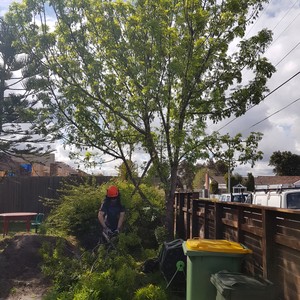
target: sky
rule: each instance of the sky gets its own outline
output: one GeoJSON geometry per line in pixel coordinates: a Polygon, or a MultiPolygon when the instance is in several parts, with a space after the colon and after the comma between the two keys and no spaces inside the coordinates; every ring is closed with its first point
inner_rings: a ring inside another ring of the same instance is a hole
{"type": "MultiPolygon", "coordinates": [[[[264,154],[263,160],[257,162],[253,168],[249,165],[243,165],[236,168],[233,173],[238,173],[244,176],[251,172],[254,176],[273,175],[273,167],[268,165],[270,157],[274,151],[289,151],[300,156],[300,38],[299,30],[300,26],[300,1],[296,0],[271,0],[266,3],[258,18],[253,24],[249,26],[246,32],[246,38],[249,38],[263,28],[267,28],[273,31],[273,41],[265,55],[276,68],[276,72],[268,82],[269,92],[265,94],[265,99],[258,105],[247,111],[245,115],[241,117],[228,119],[214,125],[210,124],[208,130],[216,130],[223,134],[229,133],[232,137],[241,132],[245,137],[252,131],[263,133],[263,138],[258,147],[264,154]]],[[[68,151],[60,144],[56,144],[55,156],[57,161],[63,161],[74,166],[74,163],[68,157],[68,151]]],[[[89,170],[94,173],[101,173],[105,175],[114,175],[116,171],[115,167],[116,163],[109,162],[109,157],[106,162],[100,169],[89,170]]],[[[0,0],[0,16],[4,14],[7,10],[11,0],[0,0]]],[[[137,153],[136,160],[140,160],[141,155],[137,153]]],[[[245,76],[249,75],[245,72],[245,76]]]]}

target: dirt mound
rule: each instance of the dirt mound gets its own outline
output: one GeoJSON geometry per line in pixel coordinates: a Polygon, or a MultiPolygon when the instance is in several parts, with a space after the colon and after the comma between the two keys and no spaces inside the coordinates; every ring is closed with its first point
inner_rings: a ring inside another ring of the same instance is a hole
{"type": "Polygon", "coordinates": [[[51,285],[50,281],[45,278],[41,272],[41,268],[42,258],[40,254],[40,250],[44,243],[49,243],[54,248],[59,239],[64,241],[66,255],[71,256],[76,253],[76,249],[72,244],[61,238],[52,236],[25,234],[21,234],[8,239],[4,239],[0,244],[0,300],[5,299],[13,300],[14,299],[22,300],[31,299],[42,299],[42,297],[51,285]]]}

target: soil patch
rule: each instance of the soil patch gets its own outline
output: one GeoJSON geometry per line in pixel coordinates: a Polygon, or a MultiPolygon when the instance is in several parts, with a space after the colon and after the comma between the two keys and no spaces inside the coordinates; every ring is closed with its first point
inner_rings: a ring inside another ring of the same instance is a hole
{"type": "MultiPolygon", "coordinates": [[[[11,238],[6,238],[0,242],[0,300],[24,300],[41,299],[46,294],[48,289],[51,287],[51,282],[49,279],[45,278],[41,271],[42,258],[39,252],[44,243],[49,243],[54,248],[58,240],[62,240],[62,238],[51,236],[27,234],[19,234],[11,238]]],[[[76,249],[72,244],[65,240],[64,240],[66,256],[72,256],[76,253],[76,249]]]]}

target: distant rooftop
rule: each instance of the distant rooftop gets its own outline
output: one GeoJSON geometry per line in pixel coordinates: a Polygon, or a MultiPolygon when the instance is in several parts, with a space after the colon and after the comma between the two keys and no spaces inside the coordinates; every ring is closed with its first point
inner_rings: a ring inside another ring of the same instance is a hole
{"type": "Polygon", "coordinates": [[[296,184],[300,185],[300,176],[259,176],[255,177],[255,184],[258,185],[274,185],[278,184],[279,185],[281,184],[288,185],[296,184]]]}

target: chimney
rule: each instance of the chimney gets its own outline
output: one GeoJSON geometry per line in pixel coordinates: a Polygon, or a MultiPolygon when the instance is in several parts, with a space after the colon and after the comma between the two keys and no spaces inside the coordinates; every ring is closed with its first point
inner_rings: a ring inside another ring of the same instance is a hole
{"type": "Polygon", "coordinates": [[[205,177],[205,193],[204,197],[209,198],[209,183],[210,185],[209,178],[209,174],[210,173],[206,172],[205,177]]]}
{"type": "Polygon", "coordinates": [[[210,173],[206,172],[205,177],[205,189],[209,190],[209,174],[210,173]]]}

